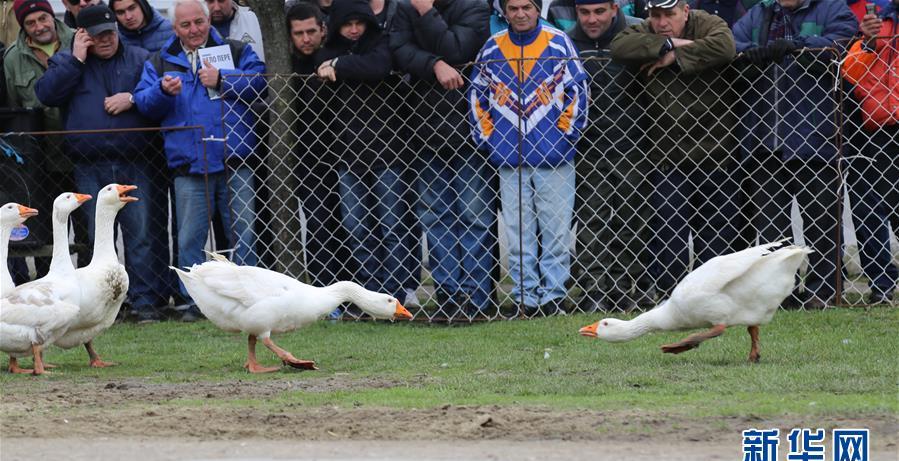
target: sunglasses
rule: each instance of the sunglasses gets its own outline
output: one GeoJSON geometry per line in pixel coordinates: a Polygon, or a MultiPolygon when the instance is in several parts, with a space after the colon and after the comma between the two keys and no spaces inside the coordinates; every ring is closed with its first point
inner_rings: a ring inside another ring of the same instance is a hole
{"type": "Polygon", "coordinates": [[[70,5],[75,6],[79,5],[83,0],[67,0],[70,5]]]}

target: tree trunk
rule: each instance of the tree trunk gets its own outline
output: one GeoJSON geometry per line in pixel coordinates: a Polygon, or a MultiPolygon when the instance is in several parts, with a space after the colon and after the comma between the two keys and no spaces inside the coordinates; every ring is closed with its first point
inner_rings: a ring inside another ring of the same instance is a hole
{"type": "Polygon", "coordinates": [[[269,200],[264,204],[259,204],[268,210],[271,220],[268,224],[275,239],[271,242],[262,242],[274,256],[274,269],[294,277],[301,278],[304,269],[302,252],[299,198],[295,195],[299,185],[296,173],[298,156],[294,152],[297,141],[293,125],[297,119],[293,104],[296,98],[295,90],[291,83],[290,46],[283,0],[248,0],[259,21],[266,52],[265,59],[268,77],[267,117],[262,117],[263,122],[268,121],[267,146],[269,150],[265,157],[267,169],[270,173],[265,183],[269,193],[269,200]]]}

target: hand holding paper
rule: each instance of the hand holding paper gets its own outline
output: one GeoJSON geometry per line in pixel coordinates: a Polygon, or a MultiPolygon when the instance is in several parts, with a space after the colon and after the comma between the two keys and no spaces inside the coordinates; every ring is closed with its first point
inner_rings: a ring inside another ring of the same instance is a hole
{"type": "Polygon", "coordinates": [[[216,89],[219,84],[219,70],[212,65],[208,60],[203,60],[203,67],[198,72],[199,79],[204,86],[211,89],[216,89]]]}

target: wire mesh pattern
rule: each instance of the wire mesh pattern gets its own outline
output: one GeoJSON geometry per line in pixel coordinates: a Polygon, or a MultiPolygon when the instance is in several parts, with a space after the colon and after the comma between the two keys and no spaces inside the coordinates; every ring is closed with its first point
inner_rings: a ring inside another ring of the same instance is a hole
{"type": "MultiPolygon", "coordinates": [[[[378,83],[322,82],[313,76],[267,75],[267,88],[250,102],[254,136],[244,136],[251,156],[227,160],[225,178],[230,185],[238,181],[253,193],[228,196],[225,207],[200,213],[199,218],[212,222],[209,247],[255,253],[260,264],[317,286],[347,280],[397,296],[418,320],[434,322],[508,319],[578,312],[643,310],[659,303],[688,272],[716,255],[788,237],[815,250],[784,307],[798,308],[892,302],[899,260],[899,131],[897,125],[871,126],[856,87],[841,75],[842,53],[808,49],[762,69],[739,59],[718,70],[686,79],[665,68],[651,78],[601,57],[582,61],[590,79],[589,121],[578,142],[576,160],[556,168],[498,168],[474,142],[469,87],[452,91],[398,74],[378,83]],[[518,296],[525,284],[562,276],[567,293],[553,302],[530,307],[518,296]],[[567,193],[573,194],[571,212],[534,216],[521,210],[545,199],[552,211],[563,211],[567,193]],[[536,253],[527,254],[513,243],[535,238],[536,253]],[[567,262],[549,256],[560,245],[567,249],[567,262]],[[539,220],[566,220],[561,233],[539,220]],[[521,235],[508,235],[510,221],[517,220],[521,235]],[[238,221],[252,232],[235,235],[238,221]],[[573,177],[573,190],[565,189],[566,175],[573,177]]],[[[133,208],[143,207],[141,236],[150,260],[129,265],[135,276],[148,278],[149,295],[129,293],[130,303],[165,304],[178,287],[163,266],[176,261],[171,172],[165,165],[158,133],[133,133],[133,162],[103,166],[103,158],[74,157],[74,188],[87,187],[88,170],[99,183],[91,193],[107,182],[146,183],[146,197],[133,208]]],[[[75,137],[103,152],[104,139],[124,133],[68,133],[55,138],[8,133],[1,138],[16,151],[40,158],[40,151],[70,148],[75,137]]],[[[51,198],[66,187],[50,178],[22,186],[51,198]]],[[[141,253],[127,247],[135,230],[120,216],[126,265],[141,253]]],[[[233,116],[225,99],[221,105],[226,138],[236,135],[227,126],[233,116]]],[[[332,315],[357,320],[361,314],[350,304],[332,315]]],[[[88,224],[76,224],[75,241],[87,244],[88,224]]],[[[20,171],[21,165],[5,157],[4,170],[20,171]]],[[[899,95],[899,78],[892,77],[887,90],[899,95]]],[[[197,133],[198,143],[226,142],[197,133]]]]}

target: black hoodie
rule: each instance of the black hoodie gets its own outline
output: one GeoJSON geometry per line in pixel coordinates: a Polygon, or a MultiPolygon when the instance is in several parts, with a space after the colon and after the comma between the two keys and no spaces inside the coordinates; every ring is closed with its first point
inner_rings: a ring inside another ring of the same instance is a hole
{"type": "Polygon", "coordinates": [[[402,115],[397,111],[403,107],[403,91],[408,87],[395,76],[391,76],[392,62],[388,35],[381,31],[367,0],[335,0],[331,8],[329,19],[329,34],[324,47],[316,55],[316,67],[326,61],[338,58],[335,68],[337,81],[327,83],[319,94],[328,103],[325,115],[333,121],[329,126],[340,141],[332,145],[332,151],[345,166],[357,171],[364,171],[408,164],[405,139],[408,135],[403,129],[402,115]],[[340,35],[340,27],[353,19],[359,19],[366,23],[366,32],[355,42],[340,35]]]}

